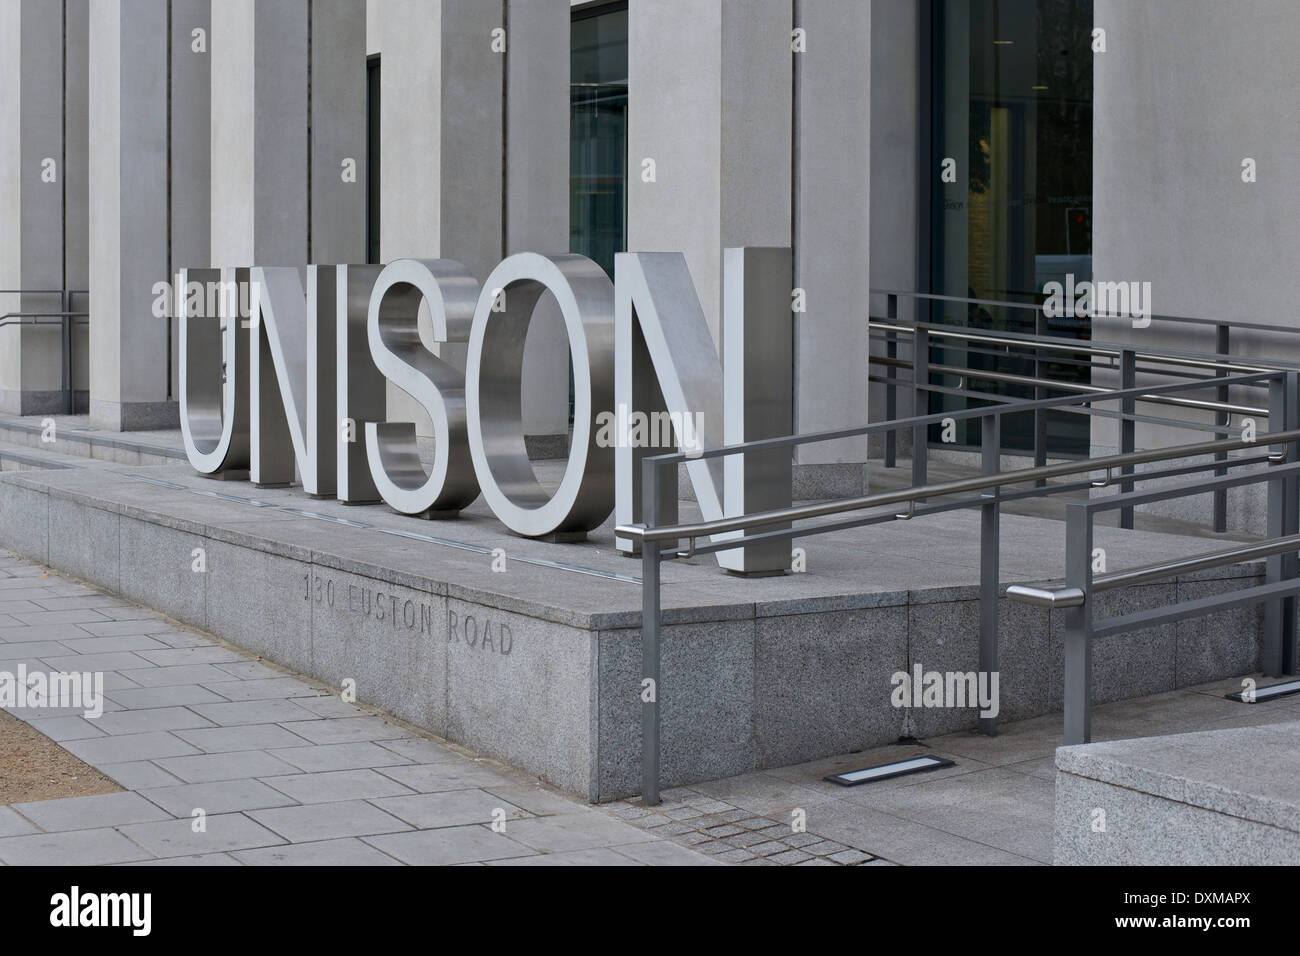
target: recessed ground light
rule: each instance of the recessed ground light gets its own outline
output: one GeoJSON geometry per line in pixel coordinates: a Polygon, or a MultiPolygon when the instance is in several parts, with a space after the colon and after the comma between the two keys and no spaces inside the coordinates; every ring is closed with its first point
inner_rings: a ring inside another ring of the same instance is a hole
{"type": "Polygon", "coordinates": [[[1031,87],[1032,90],[1037,91],[1044,91],[1048,90],[1048,87],[1044,85],[1036,85],[1031,87]]]}
{"type": "Polygon", "coordinates": [[[826,781],[836,783],[843,786],[854,786],[919,772],[923,772],[955,765],[953,761],[931,756],[924,756],[824,777],[826,781]]]}
{"type": "Polygon", "coordinates": [[[1255,688],[1250,698],[1245,697],[1248,691],[1244,690],[1225,695],[1226,699],[1249,703],[1258,703],[1294,694],[1300,693],[1300,680],[1293,680],[1277,684],[1255,688]]]}
{"type": "Polygon", "coordinates": [[[1015,41],[1011,40],[993,40],[994,45],[1013,45],[1015,41]]]}

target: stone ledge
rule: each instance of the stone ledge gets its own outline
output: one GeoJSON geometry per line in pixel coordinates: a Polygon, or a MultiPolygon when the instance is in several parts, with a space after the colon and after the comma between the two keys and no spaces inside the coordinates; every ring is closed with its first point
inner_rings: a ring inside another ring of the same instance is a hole
{"type": "Polygon", "coordinates": [[[1300,721],[1295,722],[1062,747],[1057,750],[1056,765],[1061,772],[1223,814],[1300,833],[1300,721]]]}

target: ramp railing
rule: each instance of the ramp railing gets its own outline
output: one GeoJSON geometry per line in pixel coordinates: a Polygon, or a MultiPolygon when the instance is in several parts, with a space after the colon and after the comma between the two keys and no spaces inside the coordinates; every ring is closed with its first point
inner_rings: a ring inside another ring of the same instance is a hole
{"type": "MultiPolygon", "coordinates": [[[[689,454],[690,459],[712,458],[906,430],[924,435],[930,425],[947,419],[980,421],[981,473],[975,476],[931,484],[922,481],[909,488],[704,521],[660,525],[657,509],[662,488],[675,487],[679,467],[689,459],[681,452],[642,459],[642,523],[618,527],[617,534],[640,544],[642,568],[642,681],[652,692],[642,694],[642,797],[647,804],[659,803],[662,702],[673,686],[662,679],[662,561],[732,550],[751,544],[791,540],[897,520],[909,520],[960,509],[980,510],[980,601],[979,668],[984,674],[998,670],[999,529],[1001,507],[1004,503],[1108,486],[1117,474],[1134,476],[1127,484],[1194,475],[1206,471],[1230,474],[1202,483],[1201,493],[1262,479],[1252,474],[1234,481],[1231,469],[1276,464],[1289,454],[1294,466],[1300,435],[1294,402],[1285,396],[1296,394],[1296,372],[1256,372],[1216,377],[1214,387],[1266,387],[1270,390],[1269,433],[1001,471],[1001,427],[1005,415],[1055,409],[1087,415],[1113,413],[1122,421],[1134,419],[1136,402],[1181,397],[1207,386],[1199,381],[992,404],[986,407],[919,416],[860,427],[737,444],[689,454]],[[1137,473],[1136,465],[1165,465],[1137,473]],[[1231,452],[1256,451],[1260,453],[1227,457],[1231,452]],[[1118,413],[1099,407],[1118,403],[1118,413]],[[742,534],[717,541],[717,535],[742,534]],[[1267,450],[1269,445],[1283,447],[1281,452],[1267,450]]],[[[1100,500],[1121,511],[1147,501],[1127,492],[1100,500]]],[[[1280,538],[1295,531],[1282,514],[1283,488],[1278,488],[1280,538]]],[[[1280,472],[1274,467],[1264,474],[1274,482],[1296,481],[1292,471],[1280,472]]],[[[979,726],[983,733],[996,734],[996,719],[980,717],[979,726]]],[[[1067,559],[1078,562],[1077,539],[1067,559]]],[[[1071,706],[1078,708],[1080,695],[1074,695],[1071,706]]]]}

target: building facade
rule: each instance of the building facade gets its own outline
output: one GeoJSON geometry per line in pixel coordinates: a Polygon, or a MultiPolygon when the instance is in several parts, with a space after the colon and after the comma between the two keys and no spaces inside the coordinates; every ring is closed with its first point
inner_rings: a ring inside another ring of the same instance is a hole
{"type": "MultiPolygon", "coordinates": [[[[1282,270],[1300,254],[1300,134],[1289,107],[1300,79],[1289,45],[1300,30],[1300,6],[1281,0],[734,0],[4,0],[0,5],[0,299],[9,317],[0,328],[0,412],[24,415],[86,410],[99,428],[126,430],[175,426],[179,383],[176,321],[158,308],[158,286],[183,267],[385,262],[405,257],[458,259],[481,282],[502,258],[518,251],[582,252],[610,272],[620,250],[684,252],[716,342],[721,328],[723,249],[736,246],[790,246],[795,431],[852,427],[886,412],[880,385],[868,386],[868,313],[881,314],[884,291],[927,292],[967,299],[1038,303],[1048,283],[1069,277],[1149,282],[1154,313],[1297,327],[1282,270]]],[[[529,334],[523,374],[525,429],[539,457],[562,448],[569,415],[566,337],[556,310],[544,301],[529,334]]],[[[866,441],[855,438],[800,448],[796,474],[805,495],[851,494],[865,486],[866,441]]],[[[1050,330],[1083,339],[1181,342],[1184,333],[1084,318],[1050,330]]],[[[931,302],[923,317],[1021,331],[1019,312],[931,302]]],[[[1063,424],[1051,441],[1061,455],[1116,445],[1106,427],[1072,431],[1063,424]]],[[[1234,352],[1276,355],[1288,338],[1255,331],[1233,340],[1234,352]]],[[[429,425],[413,401],[389,385],[389,417],[429,425]]],[[[441,357],[464,366],[463,346],[441,345],[441,357]]],[[[1090,373],[1062,366],[1053,374],[1080,382],[1090,373]]],[[[1166,432],[1150,426],[1143,441],[1165,441],[1166,432]]],[[[965,400],[932,397],[931,411],[965,400]]]]}

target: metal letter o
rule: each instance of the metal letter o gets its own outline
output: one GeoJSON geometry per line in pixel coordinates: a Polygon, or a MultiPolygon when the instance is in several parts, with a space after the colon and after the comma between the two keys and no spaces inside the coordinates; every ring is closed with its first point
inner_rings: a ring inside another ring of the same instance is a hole
{"type": "Polygon", "coordinates": [[[511,530],[525,537],[584,534],[607,520],[614,503],[614,448],[596,445],[597,415],[614,407],[614,292],[612,283],[598,264],[580,255],[547,256],[521,252],[502,261],[486,280],[472,321],[465,386],[470,450],[482,493],[495,515],[511,530]],[[568,460],[561,482],[553,497],[539,484],[527,454],[522,421],[522,365],[528,328],[538,301],[547,290],[557,299],[566,329],[574,379],[574,420],[568,460]],[[504,293],[504,311],[493,311],[498,289],[504,293]]]}

